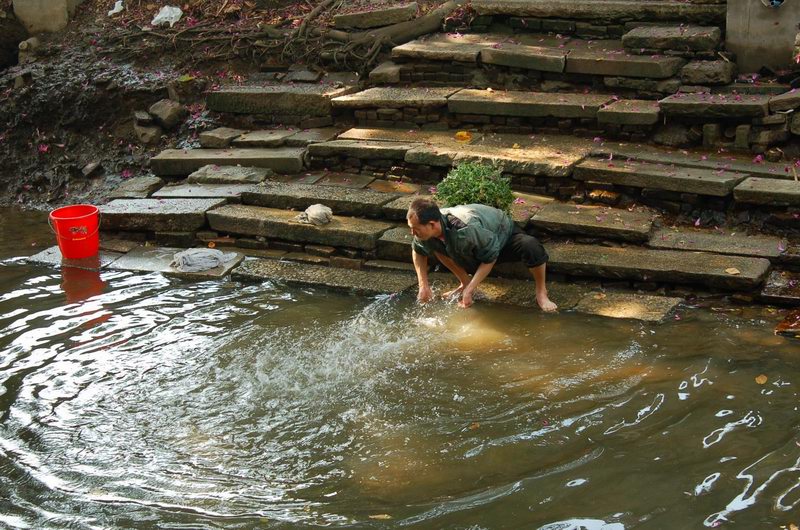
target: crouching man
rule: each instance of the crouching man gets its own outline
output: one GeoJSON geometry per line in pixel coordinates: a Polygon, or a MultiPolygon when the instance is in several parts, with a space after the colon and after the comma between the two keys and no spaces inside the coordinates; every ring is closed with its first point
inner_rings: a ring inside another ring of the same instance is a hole
{"type": "Polygon", "coordinates": [[[548,256],[540,242],[517,227],[509,215],[498,209],[484,205],[472,204],[440,209],[434,201],[427,199],[417,199],[411,205],[407,213],[407,221],[413,235],[412,256],[419,284],[418,300],[423,303],[432,299],[433,295],[428,282],[428,258],[434,256],[454,274],[460,282],[459,288],[444,294],[446,298],[460,293],[460,307],[471,307],[476,288],[488,275],[496,262],[522,261],[534,276],[536,299],[539,306],[545,312],[553,312],[558,308],[548,297],[545,281],[548,256]]]}

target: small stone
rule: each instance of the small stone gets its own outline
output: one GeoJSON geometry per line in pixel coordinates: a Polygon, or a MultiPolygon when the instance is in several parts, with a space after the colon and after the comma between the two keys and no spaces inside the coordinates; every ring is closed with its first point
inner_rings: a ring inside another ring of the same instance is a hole
{"type": "Polygon", "coordinates": [[[140,110],[136,110],[138,111],[134,111],[134,119],[136,124],[141,125],[149,125],[153,124],[154,119],[148,112],[140,110]]]}
{"type": "Polygon", "coordinates": [[[680,147],[690,144],[689,129],[684,125],[676,123],[673,123],[660,127],[653,137],[654,141],[659,144],[675,147],[680,147]]]}
{"type": "Polygon", "coordinates": [[[727,61],[692,61],[683,67],[681,71],[681,78],[684,83],[696,85],[721,85],[730,84],[736,74],[736,68],[735,64],[727,61]]]}
{"type": "Polygon", "coordinates": [[[750,144],[749,140],[751,129],[751,125],[740,125],[736,127],[735,140],[734,145],[736,149],[748,150],[750,144]]]}
{"type": "Polygon", "coordinates": [[[154,116],[155,121],[167,129],[172,129],[178,125],[188,113],[186,109],[179,103],[168,99],[163,99],[152,105],[149,109],[149,113],[154,116]]]}
{"type": "Polygon", "coordinates": [[[782,150],[778,148],[769,148],[765,153],[766,159],[770,162],[778,162],[782,160],[784,154],[782,150]]]}
{"type": "Polygon", "coordinates": [[[100,162],[90,162],[83,167],[82,171],[82,175],[86,178],[90,178],[99,175],[103,170],[102,166],[100,162]]]}
{"type": "Polygon", "coordinates": [[[341,256],[332,256],[329,263],[331,267],[336,267],[353,270],[360,270],[363,264],[363,260],[350,258],[341,256]]]}
{"type": "Polygon", "coordinates": [[[134,132],[138,140],[145,145],[157,145],[160,141],[162,133],[162,129],[157,126],[145,126],[134,124],[134,132]]]}
{"type": "Polygon", "coordinates": [[[205,131],[200,134],[199,138],[201,146],[205,148],[225,148],[230,146],[231,142],[243,134],[244,130],[234,129],[225,127],[221,127],[209,131],[205,131]]]}

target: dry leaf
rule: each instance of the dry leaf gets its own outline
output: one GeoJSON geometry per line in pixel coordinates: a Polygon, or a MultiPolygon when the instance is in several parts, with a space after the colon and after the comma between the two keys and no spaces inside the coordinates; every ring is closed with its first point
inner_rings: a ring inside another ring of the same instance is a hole
{"type": "Polygon", "coordinates": [[[212,249],[216,247],[216,243],[212,241],[210,241],[207,246],[212,249]]]}
{"type": "Polygon", "coordinates": [[[767,375],[761,374],[755,378],[755,382],[760,385],[763,385],[767,383],[768,379],[767,375]]]}
{"type": "Polygon", "coordinates": [[[518,143],[514,143],[512,147],[514,149],[521,149],[521,147],[518,143]]]}
{"type": "Polygon", "coordinates": [[[392,519],[392,516],[388,514],[378,514],[376,515],[371,515],[370,514],[369,519],[378,520],[388,520],[392,519]]]}
{"type": "Polygon", "coordinates": [[[742,273],[737,269],[738,268],[733,267],[725,269],[725,271],[726,273],[732,275],[738,275],[742,273]]]}
{"type": "Polygon", "coordinates": [[[598,293],[594,295],[594,298],[598,300],[601,300],[606,298],[606,294],[602,293],[598,293]]]}
{"type": "Polygon", "coordinates": [[[800,530],[800,529],[797,525],[792,523],[792,524],[789,525],[789,530],[800,530]]]}
{"type": "Polygon", "coordinates": [[[468,142],[472,139],[472,135],[470,132],[466,131],[458,131],[455,135],[455,139],[460,142],[468,142]]]}
{"type": "Polygon", "coordinates": [[[469,425],[469,429],[471,430],[475,430],[479,428],[480,427],[480,423],[478,422],[474,422],[469,425]]]}

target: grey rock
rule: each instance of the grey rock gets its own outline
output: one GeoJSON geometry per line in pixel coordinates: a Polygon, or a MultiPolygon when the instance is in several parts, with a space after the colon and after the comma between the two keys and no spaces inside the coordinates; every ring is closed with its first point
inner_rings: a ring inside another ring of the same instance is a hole
{"type": "Polygon", "coordinates": [[[148,111],[162,127],[168,130],[175,128],[184,118],[189,112],[179,103],[166,98],[153,104],[148,111]]]}
{"type": "Polygon", "coordinates": [[[140,143],[147,145],[157,145],[160,141],[163,132],[161,127],[155,125],[147,126],[140,125],[135,123],[133,127],[134,129],[134,133],[140,143]]]}
{"type": "Polygon", "coordinates": [[[736,65],[731,62],[721,60],[717,61],[693,61],[684,66],[681,72],[681,78],[684,83],[692,85],[725,85],[732,82],[736,74],[736,65]]]}

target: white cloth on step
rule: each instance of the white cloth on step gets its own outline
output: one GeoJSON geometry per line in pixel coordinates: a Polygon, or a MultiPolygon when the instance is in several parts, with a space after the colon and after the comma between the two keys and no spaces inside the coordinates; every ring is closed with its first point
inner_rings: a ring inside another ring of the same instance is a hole
{"type": "Polygon", "coordinates": [[[331,221],[333,214],[330,207],[320,204],[315,204],[308,207],[305,211],[298,215],[295,219],[300,222],[316,225],[317,226],[326,224],[331,221]]]}

